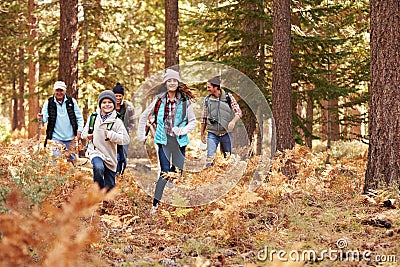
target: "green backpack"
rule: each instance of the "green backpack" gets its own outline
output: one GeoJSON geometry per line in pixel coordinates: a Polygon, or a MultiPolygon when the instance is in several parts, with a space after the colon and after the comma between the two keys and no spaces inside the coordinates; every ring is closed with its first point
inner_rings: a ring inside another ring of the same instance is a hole
{"type": "MultiPolygon", "coordinates": [[[[88,134],[93,134],[95,121],[97,117],[97,112],[95,112],[91,114],[89,121],[89,125],[88,134]]],[[[107,124],[107,130],[111,130],[114,124],[114,122],[111,122],[107,124]]],[[[117,112],[117,118],[120,118],[121,120],[121,115],[117,112]]]]}
{"type": "MultiPolygon", "coordinates": [[[[122,175],[126,166],[126,160],[125,155],[123,151],[123,146],[121,145],[117,145],[117,155],[118,153],[120,157],[120,161],[123,163],[123,167],[121,171],[121,173],[122,175]]],[[[88,134],[93,134],[95,121],[97,117],[97,112],[93,112],[95,113],[92,113],[89,119],[89,125],[88,134]]],[[[114,122],[111,122],[107,124],[107,130],[111,130],[114,124],[114,122]]],[[[117,118],[121,119],[122,121],[120,113],[117,112],[117,118]]],[[[108,137],[105,141],[109,141],[108,137]]]]}

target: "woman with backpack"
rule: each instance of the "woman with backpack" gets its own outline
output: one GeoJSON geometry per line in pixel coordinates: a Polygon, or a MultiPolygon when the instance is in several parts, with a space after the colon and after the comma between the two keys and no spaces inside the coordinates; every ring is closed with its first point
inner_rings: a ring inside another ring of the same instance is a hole
{"type": "Polygon", "coordinates": [[[100,189],[106,188],[109,192],[115,185],[115,179],[117,167],[117,144],[122,145],[129,144],[130,138],[121,119],[117,117],[116,106],[116,98],[112,90],[106,90],[101,92],[98,98],[98,107],[95,113],[91,114],[84,128],[84,132],[82,134],[82,139],[88,139],[87,153],[93,165],[93,174],[94,182],[99,184],[100,189]]]}
{"type": "Polygon", "coordinates": [[[161,170],[161,174],[158,179],[155,190],[152,208],[151,207],[150,214],[155,213],[157,209],[163,193],[167,180],[162,173],[174,172],[177,167],[182,174],[185,157],[185,153],[186,147],[189,143],[188,133],[194,129],[196,125],[196,120],[193,107],[190,101],[195,98],[189,87],[185,84],[181,82],[179,72],[171,69],[167,69],[163,77],[163,87],[166,92],[160,94],[145,110],[140,117],[138,125],[138,140],[143,142],[146,138],[146,129],[147,121],[149,116],[154,116],[155,120],[154,128],[155,128],[154,142],[158,147],[158,159],[161,170]]]}

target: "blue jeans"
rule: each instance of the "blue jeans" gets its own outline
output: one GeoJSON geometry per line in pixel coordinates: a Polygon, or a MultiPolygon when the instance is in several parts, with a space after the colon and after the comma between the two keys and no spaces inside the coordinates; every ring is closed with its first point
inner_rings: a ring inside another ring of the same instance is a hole
{"type": "MultiPolygon", "coordinates": [[[[64,141],[53,138],[52,141],[54,141],[65,145],[65,150],[68,150],[70,147],[72,143],[72,140],[66,141],[64,141]]],[[[53,156],[59,157],[62,153],[62,151],[54,150],[52,152],[53,156]]],[[[68,161],[71,161],[75,159],[76,157],[77,156],[73,153],[71,153],[68,157],[68,161]]]]}
{"type": "MultiPolygon", "coordinates": [[[[167,145],[159,145],[158,153],[158,157],[160,164],[161,171],[166,173],[170,172],[174,172],[178,168],[182,173],[184,163],[186,146],[180,147],[175,137],[167,136],[167,145]],[[172,159],[172,167],[171,164],[171,157],[172,159]]],[[[156,206],[160,201],[162,197],[163,193],[167,180],[161,175],[160,175],[157,182],[153,202],[153,206],[156,206]]]]}
{"type": "Polygon", "coordinates": [[[224,157],[226,157],[226,153],[227,151],[230,155],[232,151],[231,138],[232,133],[228,133],[226,134],[221,136],[217,136],[216,134],[209,132],[208,131],[207,142],[207,158],[209,158],[215,155],[219,143],[224,154],[224,157]]]}
{"type": "Polygon", "coordinates": [[[91,162],[92,162],[93,168],[93,174],[94,182],[98,183],[100,189],[107,188],[107,191],[110,191],[115,185],[115,180],[116,172],[113,171],[107,168],[103,160],[99,157],[94,157],[91,162]]]}

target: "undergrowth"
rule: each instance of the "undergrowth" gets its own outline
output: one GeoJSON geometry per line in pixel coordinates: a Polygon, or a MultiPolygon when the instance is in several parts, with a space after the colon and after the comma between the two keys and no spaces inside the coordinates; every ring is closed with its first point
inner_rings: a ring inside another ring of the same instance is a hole
{"type": "MultiPolygon", "coordinates": [[[[117,187],[106,196],[108,200],[99,207],[98,202],[105,197],[93,184],[90,167],[83,167],[71,172],[69,163],[60,161],[58,169],[51,164],[33,160],[34,150],[27,149],[27,154],[32,155],[32,164],[27,159],[23,165],[9,159],[4,152],[0,158],[0,166],[7,166],[6,177],[1,183],[4,192],[0,196],[7,196],[5,203],[9,213],[0,214],[0,265],[47,266],[52,265],[83,266],[362,266],[382,264],[375,261],[368,262],[362,259],[351,261],[333,261],[327,257],[284,262],[278,260],[276,253],[271,256],[268,251],[300,252],[307,250],[319,251],[338,248],[339,241],[347,243],[345,249],[365,251],[370,250],[373,255],[399,255],[400,219],[398,203],[387,207],[384,201],[391,197],[398,201],[398,192],[392,188],[383,188],[365,196],[362,192],[366,164],[364,154],[333,154],[335,161],[331,164],[324,163],[328,152],[323,150],[311,152],[307,147],[297,146],[292,150],[277,154],[266,177],[256,191],[249,191],[248,187],[259,161],[256,157],[247,160],[242,178],[227,195],[212,203],[187,208],[171,206],[163,203],[154,217],[149,215],[152,197],[146,194],[136,183],[138,173],[133,169],[127,169],[126,173],[117,179],[117,187]],[[290,179],[281,173],[289,161],[293,175],[290,179]],[[37,184],[31,188],[36,198],[24,191],[18,184],[25,185],[37,184]],[[69,177],[66,182],[58,180],[63,174],[69,177]],[[55,183],[44,182],[44,176],[55,183]],[[16,176],[24,177],[21,181],[16,176]]],[[[206,171],[191,175],[189,180],[177,181],[189,186],[209,182],[222,172],[230,170],[227,161],[222,161],[206,171]]],[[[19,155],[11,146],[2,146],[8,154],[19,155]]],[[[177,203],[189,203],[183,198],[176,198],[177,203]]],[[[396,266],[396,262],[386,262],[383,266],[396,266]]],[[[348,144],[351,148],[356,144],[348,144]]]]}

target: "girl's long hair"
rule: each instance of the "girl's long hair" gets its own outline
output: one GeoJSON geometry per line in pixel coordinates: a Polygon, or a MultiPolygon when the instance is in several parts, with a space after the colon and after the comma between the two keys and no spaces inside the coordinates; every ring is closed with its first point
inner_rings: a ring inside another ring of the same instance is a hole
{"type": "Polygon", "coordinates": [[[186,97],[190,100],[192,100],[196,98],[196,96],[193,92],[194,89],[189,87],[185,84],[183,83],[179,83],[178,89],[184,97],[186,97]]]}

